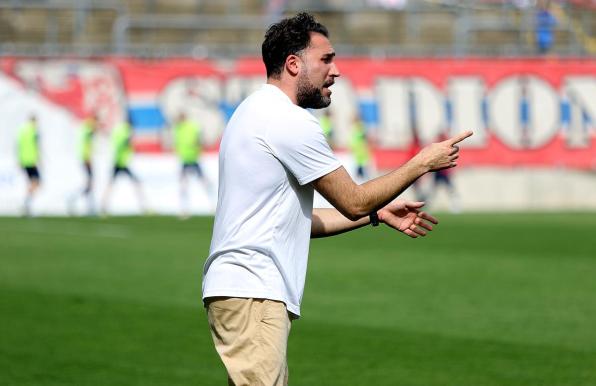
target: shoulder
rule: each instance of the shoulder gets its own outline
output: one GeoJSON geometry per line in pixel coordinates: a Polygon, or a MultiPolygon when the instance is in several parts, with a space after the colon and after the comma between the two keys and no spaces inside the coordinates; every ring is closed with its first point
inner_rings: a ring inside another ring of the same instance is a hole
{"type": "Polygon", "coordinates": [[[293,104],[288,106],[286,110],[277,112],[272,116],[271,123],[272,128],[284,134],[302,137],[312,136],[322,132],[319,122],[309,111],[293,104]]]}
{"type": "Polygon", "coordinates": [[[283,116],[272,119],[269,123],[268,133],[267,138],[271,145],[277,149],[319,148],[322,144],[326,142],[323,132],[316,118],[308,111],[297,106],[290,110],[283,116]]]}

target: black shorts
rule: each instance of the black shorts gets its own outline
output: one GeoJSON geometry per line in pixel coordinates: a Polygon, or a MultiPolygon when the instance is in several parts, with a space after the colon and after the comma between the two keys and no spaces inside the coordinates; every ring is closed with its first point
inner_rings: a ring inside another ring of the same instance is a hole
{"type": "Polygon", "coordinates": [[[89,162],[84,162],[84,164],[83,165],[87,176],[90,178],[92,177],[92,170],[91,163],[89,162]]]}
{"type": "Polygon", "coordinates": [[[113,174],[112,178],[115,179],[119,174],[123,174],[128,175],[131,179],[136,181],[137,179],[135,175],[133,175],[133,174],[128,167],[114,166],[113,174]]]}
{"type": "Polygon", "coordinates": [[[443,184],[447,186],[451,186],[451,182],[450,177],[447,173],[439,171],[440,172],[435,172],[434,176],[434,180],[436,184],[443,184]]]}
{"type": "Polygon", "coordinates": [[[202,169],[198,162],[195,162],[191,163],[183,163],[182,166],[182,174],[186,174],[191,172],[195,172],[197,175],[202,177],[203,175],[202,169]]]}
{"type": "Polygon", "coordinates": [[[32,166],[28,167],[24,167],[24,169],[28,177],[28,179],[34,181],[32,180],[39,181],[40,179],[40,175],[37,167],[35,166],[32,166]]]}
{"type": "Polygon", "coordinates": [[[365,178],[366,176],[366,170],[364,165],[358,165],[356,171],[356,175],[360,178],[365,178]]]}

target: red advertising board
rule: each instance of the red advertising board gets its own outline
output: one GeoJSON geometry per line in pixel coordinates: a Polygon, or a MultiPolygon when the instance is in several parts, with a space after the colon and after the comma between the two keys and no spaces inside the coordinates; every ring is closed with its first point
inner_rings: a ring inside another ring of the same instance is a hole
{"type": "MultiPolygon", "coordinates": [[[[464,130],[474,130],[475,135],[463,145],[462,165],[596,168],[596,61],[592,59],[560,59],[554,58],[496,59],[467,58],[455,59],[399,59],[339,58],[337,62],[342,75],[333,87],[333,102],[330,108],[335,134],[334,145],[341,149],[347,144],[354,115],[360,115],[368,128],[378,168],[393,168],[411,156],[418,146],[464,130]]],[[[259,58],[242,58],[230,61],[196,60],[187,58],[155,60],[141,60],[128,58],[60,59],[2,58],[0,62],[2,72],[48,100],[81,117],[92,111],[99,111],[107,128],[128,115],[132,118],[137,135],[137,146],[140,151],[169,151],[162,143],[163,132],[177,113],[183,110],[202,123],[208,148],[215,149],[226,122],[242,99],[264,81],[264,67],[259,58]]]]}

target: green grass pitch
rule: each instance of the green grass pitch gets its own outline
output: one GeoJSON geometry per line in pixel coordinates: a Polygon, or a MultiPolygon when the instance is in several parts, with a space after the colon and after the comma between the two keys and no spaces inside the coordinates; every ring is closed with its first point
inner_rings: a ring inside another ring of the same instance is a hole
{"type": "MultiPolygon", "coordinates": [[[[289,345],[290,385],[405,385],[409,386],[480,385],[596,385],[596,214],[522,214],[441,215],[441,222],[428,238],[413,240],[384,228],[366,228],[336,237],[312,241],[302,318],[293,324],[289,345]]],[[[126,385],[226,385],[225,372],[214,351],[200,299],[200,273],[209,246],[212,218],[196,218],[185,221],[163,217],[94,219],[60,218],[0,219],[0,385],[126,385]]]]}

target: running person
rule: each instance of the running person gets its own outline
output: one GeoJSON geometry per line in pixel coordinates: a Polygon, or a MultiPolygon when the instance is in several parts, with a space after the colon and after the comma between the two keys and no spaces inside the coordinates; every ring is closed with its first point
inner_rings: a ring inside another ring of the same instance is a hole
{"type": "Polygon", "coordinates": [[[17,139],[18,157],[20,166],[27,175],[28,183],[27,191],[23,206],[23,215],[27,216],[31,216],[31,208],[33,199],[40,186],[41,179],[38,167],[40,159],[39,134],[37,118],[33,113],[27,122],[20,128],[17,139]]]}
{"type": "Polygon", "coordinates": [[[102,214],[106,215],[111,192],[116,179],[120,175],[127,175],[133,184],[141,210],[144,212],[146,211],[145,202],[140,181],[136,175],[131,172],[129,165],[134,151],[132,144],[132,130],[130,122],[126,121],[116,126],[112,134],[112,143],[114,151],[114,164],[112,176],[105,191],[102,203],[102,214]]]}
{"type": "Polygon", "coordinates": [[[334,62],[335,53],[328,39],[328,31],[309,14],[303,13],[272,25],[266,33],[262,48],[268,82],[243,101],[234,113],[223,133],[219,156],[219,196],[209,256],[205,262],[202,294],[215,347],[227,370],[229,383],[235,385],[286,385],[288,377],[286,355],[288,337],[292,320],[299,317],[305,278],[310,238],[330,236],[371,224],[384,223],[412,237],[424,236],[432,228],[437,219],[419,210],[425,203],[393,200],[419,177],[429,171],[456,166],[458,155],[457,143],[472,134],[468,132],[446,141],[429,145],[396,171],[359,185],[354,182],[330,149],[317,120],[307,109],[327,107],[331,101],[331,86],[340,74],[334,62]],[[337,209],[313,209],[313,195],[315,189],[337,209]]]}
{"type": "Polygon", "coordinates": [[[83,190],[72,195],[68,201],[69,213],[74,214],[74,209],[77,199],[81,196],[85,198],[87,202],[87,212],[90,216],[95,214],[95,207],[93,195],[93,170],[92,165],[93,143],[94,138],[97,131],[97,127],[98,123],[97,116],[93,114],[83,121],[80,129],[79,148],[79,155],[85,174],[85,185],[83,190]]]}
{"type": "MultiPolygon", "coordinates": [[[[453,169],[443,169],[432,173],[433,175],[432,184],[426,197],[426,202],[432,206],[433,201],[436,197],[436,195],[440,186],[444,186],[447,192],[449,200],[449,210],[453,213],[461,213],[461,208],[460,201],[454,184],[452,180],[452,175],[453,169]]],[[[448,138],[447,132],[443,132],[439,135],[438,140],[444,140],[448,138]]]]}
{"type": "Polygon", "coordinates": [[[357,181],[364,181],[368,179],[369,175],[369,166],[371,158],[370,150],[364,124],[358,116],[354,117],[350,143],[350,148],[356,167],[356,173],[357,181]]]}
{"type": "Polygon", "coordinates": [[[330,145],[331,147],[333,144],[333,126],[329,109],[326,109],[323,113],[321,117],[319,119],[319,123],[322,129],[323,133],[330,145]]]}
{"type": "Polygon", "coordinates": [[[205,177],[199,160],[202,152],[200,125],[194,121],[187,118],[185,113],[181,112],[178,117],[175,125],[173,129],[174,133],[174,138],[175,150],[182,164],[180,176],[180,195],[181,209],[180,214],[181,218],[188,218],[190,211],[189,207],[190,205],[188,195],[188,175],[193,173],[196,174],[203,186],[208,197],[210,196],[210,190],[208,182],[205,177]]]}

